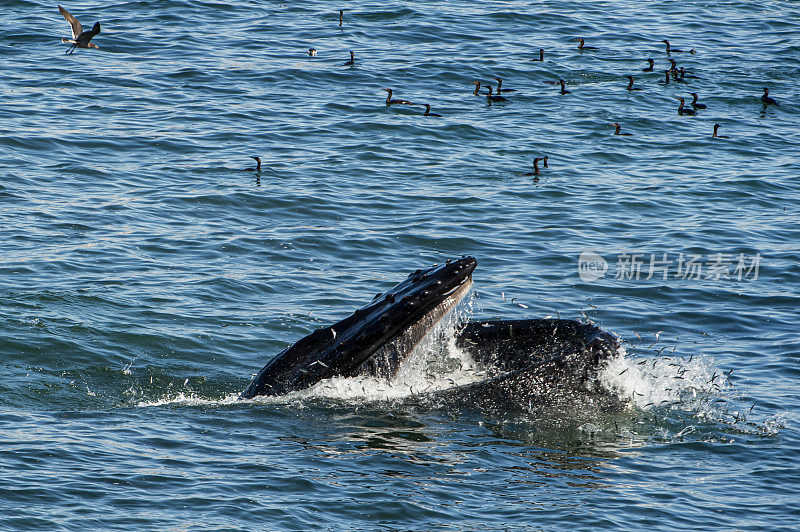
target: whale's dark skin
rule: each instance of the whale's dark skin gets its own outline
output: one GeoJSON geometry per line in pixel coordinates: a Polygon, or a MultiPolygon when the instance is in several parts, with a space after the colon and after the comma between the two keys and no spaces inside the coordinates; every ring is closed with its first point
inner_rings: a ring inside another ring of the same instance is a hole
{"type": "Polygon", "coordinates": [[[549,405],[591,404],[603,409],[616,409],[622,404],[618,397],[602,387],[597,375],[604,361],[618,354],[620,346],[616,337],[594,325],[573,320],[555,319],[529,319],[523,320],[483,321],[471,322],[456,335],[456,347],[467,350],[478,365],[490,369],[490,375],[481,381],[437,392],[437,398],[469,405],[515,408],[549,405]]]}
{"type": "MultiPolygon", "coordinates": [[[[469,291],[477,262],[474,257],[466,257],[424,270],[418,270],[386,293],[378,294],[373,302],[332,326],[319,329],[287,348],[268,363],[254,378],[240,398],[247,399],[262,395],[280,395],[307,388],[326,378],[370,374],[384,378],[393,378],[399,366],[425,336],[469,291]]],[[[602,361],[617,353],[619,346],[616,338],[595,326],[571,320],[533,319],[529,320],[481,321],[468,323],[456,332],[456,347],[467,351],[487,375],[482,381],[437,392],[432,395],[447,401],[454,400],[476,402],[488,398],[496,405],[519,405],[555,403],[573,394],[585,396],[611,397],[599,384],[597,373],[602,361]]]]}

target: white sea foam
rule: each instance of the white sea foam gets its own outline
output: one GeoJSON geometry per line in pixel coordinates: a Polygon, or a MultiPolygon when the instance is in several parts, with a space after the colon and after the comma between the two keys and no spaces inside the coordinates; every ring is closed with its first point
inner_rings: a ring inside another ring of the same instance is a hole
{"type": "Polygon", "coordinates": [[[622,347],[619,356],[610,359],[600,372],[601,382],[621,398],[629,400],[637,407],[643,409],[673,405],[679,405],[693,409],[706,405],[727,392],[730,386],[727,376],[720,370],[715,368],[713,360],[700,356],[692,356],[688,358],[669,356],[660,356],[656,358],[630,357],[622,347]]]}
{"type": "Polygon", "coordinates": [[[169,405],[206,406],[215,406],[231,404],[235,404],[239,402],[239,393],[234,393],[219,399],[213,399],[200,397],[192,392],[179,392],[172,395],[166,395],[160,398],[142,400],[136,403],[136,407],[155,407],[169,405]]]}

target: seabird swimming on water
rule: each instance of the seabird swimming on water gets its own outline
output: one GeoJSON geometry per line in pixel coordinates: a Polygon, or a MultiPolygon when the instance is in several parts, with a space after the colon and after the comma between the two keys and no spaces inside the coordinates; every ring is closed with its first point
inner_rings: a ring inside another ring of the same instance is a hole
{"type": "Polygon", "coordinates": [[[257,165],[255,168],[251,168],[253,167],[243,169],[243,171],[260,173],[261,171],[261,161],[260,157],[256,156],[249,157],[257,161],[257,165]]]}
{"type": "Polygon", "coordinates": [[[667,40],[663,40],[660,42],[665,43],[666,47],[666,53],[669,54],[672,52],[683,53],[689,53],[693,54],[695,53],[695,49],[691,49],[690,51],[686,52],[682,50],[673,48],[671,48],[670,42],[667,40]]]}
{"type": "Polygon", "coordinates": [[[717,135],[717,131],[720,126],[720,124],[715,124],[713,130],[712,138],[716,138],[729,139],[730,137],[722,135],[717,135]]]}
{"type": "Polygon", "coordinates": [[[681,115],[688,115],[693,116],[697,114],[695,110],[691,109],[687,109],[683,107],[685,106],[684,98],[680,97],[676,97],[680,102],[680,104],[678,110],[678,114],[681,115]]]}
{"type": "Polygon", "coordinates": [[[496,77],[493,78],[498,82],[497,89],[497,93],[499,94],[502,92],[516,92],[516,89],[503,89],[501,88],[502,82],[502,78],[496,77]]]}
{"type": "Polygon", "coordinates": [[[531,59],[530,61],[538,62],[542,62],[544,58],[543,54],[544,50],[540,48],[539,53],[539,57],[537,58],[531,59]]]}
{"type": "Polygon", "coordinates": [[[533,159],[533,165],[534,171],[532,172],[524,173],[521,175],[526,176],[534,176],[538,178],[540,174],[540,169],[539,171],[538,163],[541,159],[537,157],[533,159]]]}
{"type": "Polygon", "coordinates": [[[671,58],[669,60],[671,64],[670,71],[672,73],[673,79],[677,79],[678,73],[677,64],[675,59],[671,58]]]}
{"type": "Polygon", "coordinates": [[[652,72],[654,69],[654,60],[651,58],[650,58],[646,60],[649,64],[649,66],[642,69],[643,72],[652,72]]]}
{"type": "Polygon", "coordinates": [[[345,10],[339,10],[339,25],[341,28],[343,21],[343,11],[345,10]]]}
{"type": "Polygon", "coordinates": [[[612,123],[615,127],[614,135],[628,136],[632,136],[631,135],[630,133],[623,133],[620,131],[621,127],[619,123],[612,123]]]}
{"type": "Polygon", "coordinates": [[[579,44],[578,49],[581,50],[597,50],[597,47],[585,46],[584,38],[580,37],[578,38],[572,39],[579,41],[579,44]]]}
{"type": "Polygon", "coordinates": [[[310,48],[309,47],[308,52],[309,57],[316,57],[317,53],[317,50],[314,48],[310,48]]]}
{"type": "Polygon", "coordinates": [[[693,109],[705,109],[708,107],[704,104],[700,103],[698,103],[698,94],[696,93],[688,93],[693,96],[693,99],[691,103],[693,109]]]}
{"type": "Polygon", "coordinates": [[[488,89],[488,93],[486,94],[487,100],[490,103],[494,101],[497,102],[503,102],[508,100],[504,97],[499,95],[494,95],[493,92],[493,88],[492,86],[487,84],[486,87],[488,89]]]}
{"type": "Polygon", "coordinates": [[[476,97],[477,96],[479,95],[479,91],[481,87],[481,82],[479,81],[472,81],[472,83],[476,85],[476,87],[473,93],[476,97]]]}
{"type": "Polygon", "coordinates": [[[640,88],[636,87],[634,87],[634,79],[632,75],[628,75],[625,77],[629,80],[629,84],[627,86],[627,90],[631,91],[640,90],[642,90],[640,88]]]}
{"type": "Polygon", "coordinates": [[[387,97],[385,102],[387,106],[393,104],[397,104],[416,105],[412,102],[407,100],[401,99],[391,99],[393,90],[389,88],[381,89],[387,92],[387,97]]]}
{"type": "Polygon", "coordinates": [[[424,105],[426,109],[423,115],[423,116],[442,117],[442,115],[435,113],[431,113],[430,110],[430,104],[425,103],[427,104],[421,104],[424,105]]]}
{"type": "Polygon", "coordinates": [[[762,89],[764,90],[764,94],[762,95],[761,100],[765,106],[768,105],[778,105],[777,101],[772,98],[768,96],[769,90],[766,86],[762,89]]]}
{"type": "Polygon", "coordinates": [[[559,79],[559,83],[561,88],[560,90],[560,94],[562,94],[562,95],[571,93],[571,91],[565,89],[565,82],[563,79],[559,79]]]}
{"type": "Polygon", "coordinates": [[[344,63],[344,66],[354,66],[354,52],[352,51],[350,51],[350,60],[344,63]]]}
{"type": "Polygon", "coordinates": [[[62,43],[70,43],[73,45],[64,53],[73,54],[75,47],[86,48],[94,48],[99,49],[98,46],[90,42],[93,37],[101,32],[100,23],[96,22],[91,30],[84,31],[79,21],[65,9],[59,5],[58,8],[62,15],[70,25],[72,30],[72,39],[62,38],[62,43]]]}

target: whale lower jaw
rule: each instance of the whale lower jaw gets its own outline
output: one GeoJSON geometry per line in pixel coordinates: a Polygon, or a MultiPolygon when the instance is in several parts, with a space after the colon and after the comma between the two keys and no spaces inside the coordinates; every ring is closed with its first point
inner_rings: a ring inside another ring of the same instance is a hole
{"type": "Polygon", "coordinates": [[[417,270],[387,292],[377,295],[369,304],[331,326],[318,329],[282,351],[257,373],[241,397],[246,399],[261,395],[280,395],[310,387],[321,380],[333,377],[358,375],[362,372],[371,372],[382,376],[394,374],[400,365],[426,335],[466,294],[472,284],[472,273],[477,263],[474,257],[465,257],[423,270],[417,270]],[[373,362],[374,355],[380,352],[381,357],[373,362]]]}
{"type": "Polygon", "coordinates": [[[354,371],[343,376],[352,377],[362,375],[368,375],[384,379],[391,379],[395,377],[401,365],[430,334],[437,329],[438,324],[455,309],[455,308],[466,296],[474,285],[471,276],[466,282],[455,288],[441,303],[380,348],[354,371]]]}

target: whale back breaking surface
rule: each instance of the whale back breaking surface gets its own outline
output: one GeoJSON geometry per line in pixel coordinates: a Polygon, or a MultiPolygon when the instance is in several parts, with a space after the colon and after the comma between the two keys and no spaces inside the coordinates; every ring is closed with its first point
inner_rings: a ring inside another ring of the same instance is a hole
{"type": "Polygon", "coordinates": [[[593,325],[572,320],[552,319],[529,319],[525,320],[483,321],[469,323],[457,337],[456,346],[468,351],[478,364],[490,369],[491,373],[484,380],[435,393],[437,398],[450,402],[482,407],[489,406],[494,409],[542,406],[590,405],[604,409],[614,409],[621,406],[621,401],[602,386],[598,374],[604,361],[618,354],[620,347],[617,337],[593,325]]]}
{"type": "Polygon", "coordinates": [[[502,373],[517,371],[550,360],[581,352],[596,346],[602,346],[608,353],[615,352],[618,348],[618,342],[616,338],[593,324],[584,323],[573,320],[544,318],[535,319],[486,321],[475,321],[467,324],[458,334],[456,340],[456,347],[468,350],[475,361],[481,365],[493,368],[502,373]]]}
{"type": "Polygon", "coordinates": [[[329,327],[318,329],[286,349],[270,361],[254,378],[241,397],[250,398],[261,395],[280,395],[309,387],[323,379],[339,376],[350,376],[366,372],[393,372],[426,334],[468,291],[472,283],[471,276],[477,263],[475,257],[466,257],[424,270],[418,270],[386,293],[377,295],[370,304],[329,327]],[[379,351],[381,356],[372,358],[379,351]]]}

